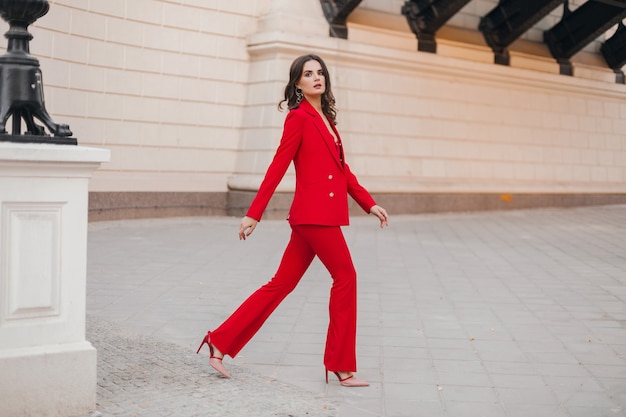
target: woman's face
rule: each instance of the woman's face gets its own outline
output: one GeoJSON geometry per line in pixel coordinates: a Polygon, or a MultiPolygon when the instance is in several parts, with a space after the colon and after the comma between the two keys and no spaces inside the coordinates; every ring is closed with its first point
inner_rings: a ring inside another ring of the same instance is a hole
{"type": "Polygon", "coordinates": [[[296,85],[296,87],[301,89],[306,98],[320,97],[325,91],[326,80],[320,63],[315,60],[309,60],[304,64],[302,74],[300,79],[296,85]]]}

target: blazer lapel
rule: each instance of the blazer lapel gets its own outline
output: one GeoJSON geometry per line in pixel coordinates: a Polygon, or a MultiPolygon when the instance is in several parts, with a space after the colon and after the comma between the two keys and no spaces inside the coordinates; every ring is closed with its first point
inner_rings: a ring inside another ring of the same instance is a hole
{"type": "Polygon", "coordinates": [[[338,165],[343,169],[343,151],[341,143],[341,139],[335,127],[333,125],[331,120],[329,122],[339,142],[339,146],[336,145],[333,137],[326,126],[319,113],[304,99],[301,104],[301,107],[304,103],[307,112],[313,116],[314,124],[322,137],[329,151],[338,165]]]}

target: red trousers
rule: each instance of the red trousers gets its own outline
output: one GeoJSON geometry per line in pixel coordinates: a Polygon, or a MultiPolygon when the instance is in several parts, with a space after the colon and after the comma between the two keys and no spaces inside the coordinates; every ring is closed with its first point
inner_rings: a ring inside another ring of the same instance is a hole
{"type": "Polygon", "coordinates": [[[295,288],[316,255],[328,270],[333,280],[330,294],[329,309],[330,324],[328,328],[324,358],[325,367],[332,371],[356,372],[356,272],[340,226],[293,225],[291,236],[277,271],[272,279],[252,294],[225,322],[211,333],[211,342],[223,353],[234,357],[256,333],[270,315],[286,296],[295,288]]]}

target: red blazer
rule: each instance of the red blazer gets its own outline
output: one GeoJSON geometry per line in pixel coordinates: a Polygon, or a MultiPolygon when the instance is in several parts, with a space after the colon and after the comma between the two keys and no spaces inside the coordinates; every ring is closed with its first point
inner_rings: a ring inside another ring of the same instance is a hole
{"type": "MultiPolygon", "coordinates": [[[[336,226],[349,224],[348,207],[348,193],[367,214],[375,202],[367,190],[359,184],[356,177],[345,162],[341,146],[337,146],[318,112],[304,99],[298,108],[291,110],[286,117],[281,142],[260,186],[259,190],[246,215],[259,221],[270,199],[292,161],[296,172],[296,184],[294,197],[288,218],[291,225],[308,224],[336,226]]],[[[329,121],[337,138],[341,138],[331,120],[329,121]]]]}

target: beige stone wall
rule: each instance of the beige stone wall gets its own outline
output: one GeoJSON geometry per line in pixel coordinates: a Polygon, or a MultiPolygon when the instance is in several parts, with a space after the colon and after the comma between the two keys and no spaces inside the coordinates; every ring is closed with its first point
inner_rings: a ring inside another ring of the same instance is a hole
{"type": "Polygon", "coordinates": [[[92,191],[226,191],[226,180],[233,170],[241,131],[242,111],[245,104],[249,62],[246,47],[246,36],[255,30],[258,16],[265,2],[243,0],[211,2],[207,1],[113,0],[92,1],[76,0],[51,1],[50,11],[30,28],[32,35],[31,52],[39,58],[44,75],[47,106],[55,118],[69,124],[80,144],[106,147],[112,151],[112,160],[96,173],[92,182],[92,191]]]}
{"type": "MultiPolygon", "coordinates": [[[[251,66],[272,67],[271,74],[287,66],[292,57],[312,49],[325,57],[333,75],[334,90],[339,104],[339,128],[343,135],[352,168],[372,191],[379,193],[601,193],[625,191],[626,123],[625,85],[614,84],[614,74],[602,64],[575,62],[575,77],[560,76],[558,66],[542,44],[532,46],[540,53],[530,56],[527,45],[516,45],[511,67],[494,65],[492,54],[479,33],[463,26],[449,27],[442,31],[437,54],[417,53],[417,42],[403,16],[386,9],[386,3],[369,0],[358,7],[349,19],[349,41],[328,38],[324,26],[295,34],[288,31],[262,31],[250,36],[251,66]]],[[[271,118],[246,127],[246,138],[241,150],[248,156],[230,185],[237,189],[254,189],[277,144],[278,128],[268,137],[267,126],[276,123],[272,102],[264,106],[255,105],[254,113],[272,114],[271,118]]],[[[256,80],[267,89],[257,96],[250,90],[250,100],[262,102],[274,88],[277,92],[285,81],[275,78],[256,80]]],[[[484,13],[496,4],[496,0],[477,2],[485,7],[463,11],[465,22],[475,22],[476,13],[484,13]]],[[[304,14],[296,7],[285,6],[281,11],[290,15],[289,21],[309,21],[312,14],[304,14]]],[[[287,178],[285,190],[292,184],[287,178]]],[[[312,27],[303,23],[299,27],[312,27]]]]}
{"type": "MultiPolygon", "coordinates": [[[[349,18],[349,40],[330,38],[318,0],[182,0],[108,0],[104,1],[52,0],[50,12],[32,26],[31,52],[41,60],[48,109],[57,122],[69,123],[80,144],[106,147],[112,151],[112,160],[95,174],[91,191],[112,194],[125,192],[168,193],[179,192],[198,194],[255,191],[278,143],[285,114],[276,110],[293,58],[312,51],[324,57],[330,68],[339,110],[339,129],[345,141],[348,161],[363,183],[376,194],[515,193],[626,193],[626,86],[614,84],[614,76],[597,52],[602,38],[574,57],[574,77],[558,76],[558,66],[540,41],[543,31],[559,21],[561,8],[554,11],[511,47],[511,67],[493,65],[493,55],[476,29],[479,17],[496,5],[498,0],[473,0],[438,33],[438,54],[417,52],[417,41],[400,12],[404,0],[364,0],[349,18]]],[[[288,192],[294,187],[291,171],[279,189],[288,192]]],[[[572,9],[583,1],[572,1],[572,9]]]]}

